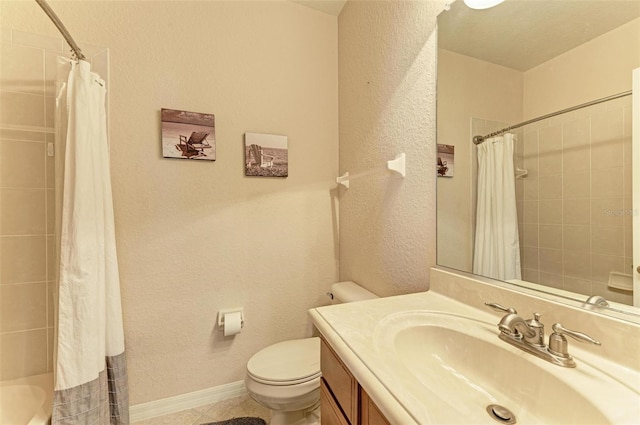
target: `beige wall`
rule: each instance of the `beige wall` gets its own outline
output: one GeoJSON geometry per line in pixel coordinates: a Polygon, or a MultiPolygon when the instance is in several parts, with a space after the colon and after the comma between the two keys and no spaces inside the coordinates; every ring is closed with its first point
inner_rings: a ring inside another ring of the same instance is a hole
{"type": "MultiPolygon", "coordinates": [[[[131,405],[241,380],[247,359],[259,349],[273,342],[310,335],[306,310],[325,302],[325,292],[338,277],[337,204],[333,180],[338,172],[338,141],[337,18],[290,2],[50,2],[78,41],[110,47],[110,146],[117,235],[130,379],[131,405]],[[162,107],[216,114],[217,162],[161,159],[159,114],[162,107]],[[243,135],[246,131],[282,134],[289,136],[289,177],[285,179],[251,178],[243,177],[243,135]],[[245,308],[245,329],[236,338],[223,338],[215,325],[218,309],[239,306],[245,308]]],[[[34,2],[1,1],[1,27],[54,36],[59,34],[34,2]]]]}
{"type": "Polygon", "coordinates": [[[398,153],[405,152],[407,160],[406,178],[400,181],[383,172],[351,182],[350,190],[340,189],[340,279],[354,279],[380,295],[388,295],[428,289],[428,268],[435,263],[435,103],[436,17],[445,2],[371,1],[349,1],[339,17],[340,139],[340,172],[356,173],[382,167],[398,153]]]}
{"type": "Polygon", "coordinates": [[[525,101],[524,105],[525,119],[532,118],[614,94],[631,90],[631,70],[640,66],[640,18],[639,18],[536,67],[526,72],[524,79],[525,101]]]}
{"type": "MultiPolygon", "coordinates": [[[[438,243],[437,255],[439,264],[461,270],[472,271],[473,245],[475,228],[477,147],[471,142],[474,135],[485,135],[505,127],[505,123],[514,123],[522,120],[522,109],[523,77],[521,72],[515,70],[444,50],[438,50],[438,143],[455,145],[455,169],[453,178],[438,178],[438,221],[437,225],[438,243]]],[[[516,142],[516,148],[520,149],[521,143],[516,142]]]]}

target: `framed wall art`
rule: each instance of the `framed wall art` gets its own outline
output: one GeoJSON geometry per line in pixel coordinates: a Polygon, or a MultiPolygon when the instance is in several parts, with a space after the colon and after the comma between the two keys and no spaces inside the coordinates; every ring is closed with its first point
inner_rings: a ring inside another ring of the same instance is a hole
{"type": "Polygon", "coordinates": [[[288,136],[253,133],[245,133],[245,175],[250,176],[273,177],[288,177],[288,136]]]}
{"type": "Polygon", "coordinates": [[[215,118],[213,114],[200,113],[169,109],[161,109],[162,131],[162,147],[163,157],[168,158],[203,160],[215,161],[216,157],[215,128],[215,118]]]}

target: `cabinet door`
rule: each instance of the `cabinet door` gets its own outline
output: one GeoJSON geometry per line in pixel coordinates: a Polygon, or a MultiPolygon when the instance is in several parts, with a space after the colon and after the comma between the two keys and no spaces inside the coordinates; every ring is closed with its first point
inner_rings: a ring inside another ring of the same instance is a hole
{"type": "Polygon", "coordinates": [[[361,417],[361,424],[364,425],[390,425],[390,424],[374,403],[369,397],[367,393],[360,387],[361,417]]]}
{"type": "Polygon", "coordinates": [[[327,387],[324,380],[321,380],[321,425],[349,425],[349,424],[327,387]]]}
{"type": "Polygon", "coordinates": [[[324,340],[322,340],[321,347],[321,369],[323,378],[326,382],[328,388],[345,415],[350,424],[358,424],[358,383],[345,366],[324,340]]]}

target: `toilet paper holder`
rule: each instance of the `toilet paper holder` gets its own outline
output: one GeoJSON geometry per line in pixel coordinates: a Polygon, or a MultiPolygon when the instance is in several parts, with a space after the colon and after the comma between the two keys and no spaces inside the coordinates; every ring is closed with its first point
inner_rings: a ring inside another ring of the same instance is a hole
{"type": "Polygon", "coordinates": [[[223,309],[219,311],[218,316],[218,326],[222,329],[224,329],[224,325],[225,315],[228,314],[233,313],[240,312],[241,320],[241,328],[245,327],[244,326],[244,320],[243,307],[238,307],[240,308],[223,309]]]}

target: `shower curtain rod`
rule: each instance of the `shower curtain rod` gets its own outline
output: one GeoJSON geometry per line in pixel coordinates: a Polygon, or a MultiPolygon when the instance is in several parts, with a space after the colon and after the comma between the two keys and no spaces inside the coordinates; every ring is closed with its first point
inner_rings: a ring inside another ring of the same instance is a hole
{"type": "Polygon", "coordinates": [[[75,56],[78,60],[84,60],[85,58],[80,49],[71,36],[64,25],[53,10],[48,4],[45,0],[35,0],[48,16],[59,30],[69,46],[70,46],[75,56]]]}
{"type": "Polygon", "coordinates": [[[608,101],[631,95],[633,91],[629,90],[629,91],[624,92],[599,99],[575,106],[555,112],[546,115],[531,119],[515,125],[507,127],[498,131],[489,134],[484,136],[480,136],[478,135],[473,137],[473,143],[476,145],[483,143],[487,139],[504,133],[508,131],[522,127],[529,124],[533,123],[559,115],[608,101]]]}

